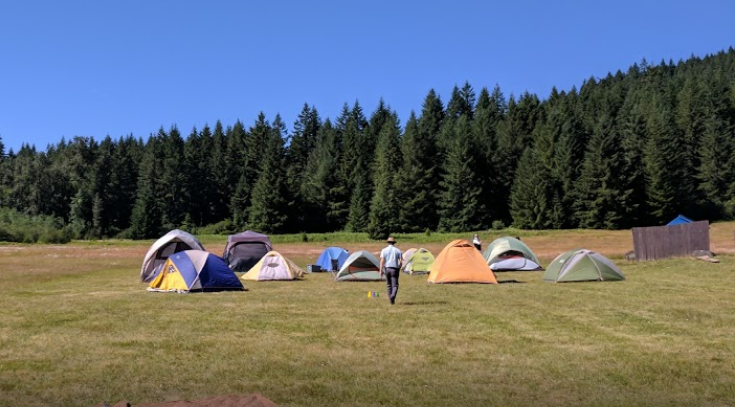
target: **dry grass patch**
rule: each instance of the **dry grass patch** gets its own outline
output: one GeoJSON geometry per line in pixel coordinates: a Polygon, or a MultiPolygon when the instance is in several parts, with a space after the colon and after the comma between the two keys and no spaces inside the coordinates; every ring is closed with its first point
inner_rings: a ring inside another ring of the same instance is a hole
{"type": "MultiPolygon", "coordinates": [[[[77,243],[65,246],[3,246],[0,255],[0,406],[90,406],[99,402],[126,399],[134,403],[203,398],[216,395],[260,393],[282,406],[611,405],[652,406],[726,405],[735,398],[735,316],[733,312],[735,289],[730,282],[735,258],[722,255],[720,265],[685,259],[633,264],[619,259],[633,245],[629,232],[568,231],[522,237],[535,250],[541,247],[546,259],[580,244],[617,258],[628,280],[617,283],[550,284],[541,282],[541,272],[498,273],[498,280],[517,280],[517,284],[428,286],[424,277],[402,275],[398,306],[388,306],[386,298],[367,298],[367,291],[384,291],[383,283],[334,283],[328,274],[310,274],[304,281],[289,283],[247,283],[248,291],[177,295],[146,292],[137,276],[149,243],[97,244],[77,243]]],[[[302,267],[314,260],[325,244],[289,242],[275,247],[302,267]]],[[[712,244],[725,249],[732,247],[732,236],[713,225],[712,244]]],[[[381,242],[345,244],[350,250],[380,250],[381,242]]],[[[220,253],[225,244],[221,241],[205,244],[214,253],[220,253]]],[[[437,253],[447,242],[420,244],[437,253]]]]}

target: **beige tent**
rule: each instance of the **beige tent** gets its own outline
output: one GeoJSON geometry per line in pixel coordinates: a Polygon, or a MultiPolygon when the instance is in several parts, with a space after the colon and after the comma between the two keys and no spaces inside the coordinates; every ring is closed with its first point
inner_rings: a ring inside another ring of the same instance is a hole
{"type": "Polygon", "coordinates": [[[244,280],[259,281],[290,280],[294,280],[303,278],[304,274],[303,270],[295,264],[276,251],[270,251],[257,263],[247,272],[240,278],[244,280]]]}

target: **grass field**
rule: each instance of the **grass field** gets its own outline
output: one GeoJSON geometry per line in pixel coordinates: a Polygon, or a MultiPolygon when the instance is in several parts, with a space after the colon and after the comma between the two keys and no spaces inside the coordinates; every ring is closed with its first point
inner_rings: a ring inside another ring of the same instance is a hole
{"type": "MultiPolygon", "coordinates": [[[[303,282],[245,284],[249,291],[196,294],[148,293],[138,279],[142,258],[151,242],[77,242],[61,246],[0,246],[0,406],[90,406],[103,401],[129,400],[132,404],[258,392],[282,406],[583,406],[735,406],[735,223],[722,223],[711,227],[712,247],[721,261],[718,265],[688,258],[635,264],[621,258],[632,246],[630,231],[511,232],[520,236],[547,264],[556,254],[579,246],[599,251],[615,260],[628,278],[625,282],[554,284],[541,282],[541,272],[498,273],[499,285],[428,285],[424,277],[402,275],[397,306],[389,306],[386,297],[367,298],[368,290],[384,292],[384,283],[333,283],[328,274],[309,274],[303,282]]],[[[301,244],[298,237],[273,237],[277,249],[303,267],[314,261],[325,244],[341,244],[351,249],[379,250],[383,244],[336,236],[331,240],[318,235],[301,244]]],[[[437,253],[454,235],[398,235],[400,249],[422,245],[437,253]]],[[[224,237],[204,236],[205,247],[219,255],[224,247],[224,237]]],[[[485,244],[501,234],[482,233],[485,244]]]]}

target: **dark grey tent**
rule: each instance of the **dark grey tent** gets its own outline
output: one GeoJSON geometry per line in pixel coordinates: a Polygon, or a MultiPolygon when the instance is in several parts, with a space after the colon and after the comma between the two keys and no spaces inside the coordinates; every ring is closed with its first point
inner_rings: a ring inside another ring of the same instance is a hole
{"type": "Polygon", "coordinates": [[[249,230],[247,231],[229,236],[223,255],[224,259],[234,271],[241,271],[246,272],[252,267],[273,248],[268,236],[249,230]]]}

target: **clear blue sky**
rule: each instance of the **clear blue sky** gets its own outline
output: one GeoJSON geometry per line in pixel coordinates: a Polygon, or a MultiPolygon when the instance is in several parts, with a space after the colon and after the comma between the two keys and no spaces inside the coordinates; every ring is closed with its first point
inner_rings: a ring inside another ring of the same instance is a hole
{"type": "Polygon", "coordinates": [[[644,58],[653,63],[716,53],[735,45],[735,2],[728,0],[671,1],[635,0],[612,1],[368,0],[270,0],[266,1],[228,0],[0,0],[0,134],[7,150],[17,151],[24,141],[44,151],[47,145],[76,135],[91,136],[98,140],[132,134],[139,138],[176,124],[185,137],[192,129],[221,120],[227,126],[240,119],[249,127],[262,110],[271,122],[279,112],[290,130],[304,103],[315,106],[323,118],[336,118],[345,102],[351,105],[358,100],[368,116],[382,97],[405,123],[411,110],[420,111],[424,97],[433,87],[447,103],[452,87],[468,81],[477,91],[499,85],[506,97],[528,91],[545,100],[554,85],[561,91],[580,86],[584,79],[626,69],[644,58]]]}

